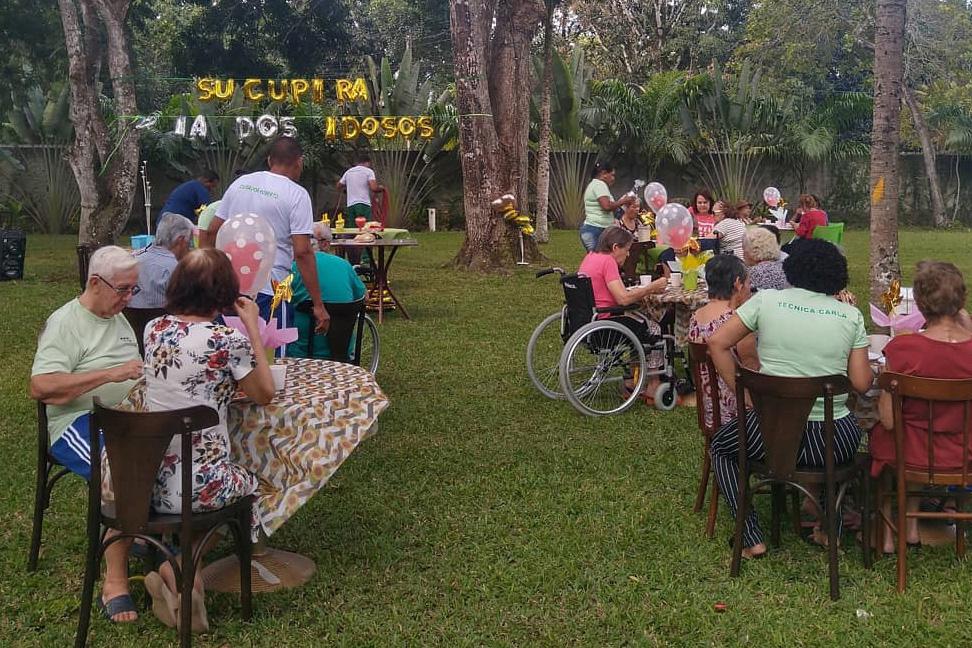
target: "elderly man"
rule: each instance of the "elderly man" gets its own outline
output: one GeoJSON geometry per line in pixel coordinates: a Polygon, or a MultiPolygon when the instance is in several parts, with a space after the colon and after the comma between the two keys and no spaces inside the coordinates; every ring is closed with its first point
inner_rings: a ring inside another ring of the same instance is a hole
{"type": "MultiPolygon", "coordinates": [[[[341,303],[355,301],[362,298],[365,293],[365,286],[349,262],[340,257],[330,253],[332,233],[329,227],[323,222],[315,222],[313,226],[314,237],[318,250],[315,255],[316,267],[321,298],[324,302],[341,303]]],[[[305,313],[294,312],[294,325],[298,331],[298,340],[287,347],[288,355],[299,357],[308,357],[307,327],[309,315],[305,313]]],[[[292,284],[292,304],[298,304],[310,298],[307,288],[297,273],[294,265],[295,278],[292,284]]],[[[317,335],[314,342],[314,357],[328,359],[330,355],[326,337],[317,335]]]]}
{"type": "MultiPolygon", "coordinates": [[[[49,317],[39,341],[31,372],[30,395],[48,405],[48,431],[52,442],[51,453],[67,468],[90,480],[92,454],[89,442],[89,412],[95,395],[110,406],[119,403],[142,373],[142,361],[139,357],[135,334],[121,311],[138,291],[138,261],[119,246],[105,246],[91,256],[86,287],[83,293],[57,310],[49,317]]],[[[112,544],[106,551],[107,572],[99,607],[111,621],[132,622],[138,618],[128,590],[127,567],[128,542],[120,541],[112,544]]],[[[98,461],[98,450],[93,454],[98,461]]]]}
{"type": "MultiPolygon", "coordinates": [[[[291,271],[291,265],[294,261],[305,285],[318,286],[318,280],[310,238],[312,232],[313,216],[310,196],[306,190],[297,183],[303,170],[302,148],[296,138],[284,136],[274,142],[267,160],[269,171],[261,171],[240,176],[227,189],[205,234],[201,233],[201,246],[213,246],[219,229],[230,216],[242,213],[255,213],[266,219],[274,230],[277,249],[271,276],[271,280],[282,281],[291,271]]],[[[281,326],[289,325],[292,317],[283,300],[275,313],[270,313],[272,292],[269,282],[256,298],[261,317],[268,321],[273,314],[281,326]]],[[[326,332],[329,319],[318,291],[312,290],[311,295],[319,332],[326,332]]]]}
{"type": "Polygon", "coordinates": [[[136,257],[139,262],[138,284],[140,291],[132,297],[129,306],[133,308],[163,308],[165,300],[165,293],[170,275],[177,263],[191,248],[194,232],[194,225],[188,218],[177,214],[170,213],[163,216],[159,221],[153,244],[137,253],[136,257]]]}

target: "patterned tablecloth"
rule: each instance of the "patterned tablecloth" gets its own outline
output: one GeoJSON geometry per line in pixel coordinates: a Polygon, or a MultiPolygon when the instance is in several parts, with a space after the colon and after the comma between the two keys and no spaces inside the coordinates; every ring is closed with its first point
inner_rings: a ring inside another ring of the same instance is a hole
{"type": "Polygon", "coordinates": [[[664,293],[646,295],[644,302],[645,306],[644,310],[654,321],[660,321],[671,304],[675,306],[675,320],[674,333],[677,345],[684,346],[687,342],[688,329],[692,314],[700,307],[708,302],[707,290],[687,290],[683,288],[673,289],[669,287],[664,293]]]}
{"type": "Polygon", "coordinates": [[[377,384],[373,375],[356,366],[323,360],[283,358],[277,361],[288,365],[285,389],[265,406],[245,400],[231,402],[228,421],[233,459],[259,477],[260,489],[256,507],[266,535],[270,536],[324,485],[358,444],[376,431],[375,421],[390,402],[377,384]]]}

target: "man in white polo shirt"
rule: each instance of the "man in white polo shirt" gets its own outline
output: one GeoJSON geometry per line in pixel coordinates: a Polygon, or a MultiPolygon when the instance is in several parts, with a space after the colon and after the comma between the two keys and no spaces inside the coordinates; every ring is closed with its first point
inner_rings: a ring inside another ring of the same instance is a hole
{"type": "MultiPolygon", "coordinates": [[[[274,230],[277,249],[271,276],[272,280],[281,281],[291,272],[291,265],[295,260],[300,275],[305,285],[318,286],[315,258],[310,241],[313,223],[311,199],[307,191],[297,183],[303,170],[302,148],[295,138],[285,136],[275,140],[268,157],[269,171],[260,171],[240,176],[227,189],[200,244],[205,247],[214,245],[219,228],[231,216],[243,213],[254,213],[266,219],[274,230]]],[[[272,291],[269,283],[261,289],[256,300],[264,321],[275,315],[280,327],[289,326],[292,319],[292,312],[283,300],[275,313],[270,313],[272,291]]],[[[322,303],[319,290],[310,290],[319,332],[327,332],[329,317],[322,303]]]]}
{"type": "Polygon", "coordinates": [[[338,189],[347,191],[347,212],[349,222],[353,224],[357,217],[363,217],[372,221],[372,208],[371,197],[372,193],[384,189],[376,180],[369,156],[362,153],[358,158],[356,166],[347,169],[336,185],[338,189]]]}

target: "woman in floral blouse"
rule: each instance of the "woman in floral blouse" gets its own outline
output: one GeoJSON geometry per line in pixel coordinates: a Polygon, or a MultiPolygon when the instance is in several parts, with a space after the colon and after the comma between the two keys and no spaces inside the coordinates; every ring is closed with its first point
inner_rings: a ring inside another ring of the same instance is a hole
{"type": "MultiPolygon", "coordinates": [[[[219,509],[255,492],[258,484],[256,477],[230,460],[230,446],[226,421],[228,404],[239,386],[254,403],[265,404],[273,398],[274,386],[267,359],[258,334],[258,310],[254,301],[239,297],[239,283],[228,257],[221,251],[210,248],[192,251],[181,260],[171,275],[166,294],[166,308],[171,313],[150,322],[145,331],[145,406],[149,411],[169,410],[199,405],[208,405],[219,413],[217,426],[192,433],[194,485],[191,495],[193,511],[201,512],[219,509]],[[245,324],[250,340],[239,331],[213,322],[217,315],[234,309],[245,324]]],[[[152,498],[152,506],[157,512],[178,514],[181,509],[181,441],[177,436],[171,443],[160,468],[152,498]]],[[[154,598],[153,612],[165,623],[173,626],[177,617],[174,607],[176,584],[170,564],[164,563],[156,575],[145,580],[154,598]]],[[[200,574],[197,570],[193,606],[193,631],[208,631],[200,574]]]]}

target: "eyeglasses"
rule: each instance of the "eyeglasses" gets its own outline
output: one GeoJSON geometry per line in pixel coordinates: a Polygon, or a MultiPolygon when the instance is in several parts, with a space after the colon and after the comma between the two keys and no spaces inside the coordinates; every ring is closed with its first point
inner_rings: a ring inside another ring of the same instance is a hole
{"type": "Polygon", "coordinates": [[[92,275],[95,276],[113,290],[117,295],[122,296],[130,295],[133,296],[137,295],[141,290],[137,284],[130,287],[124,288],[115,287],[103,277],[97,274],[92,275]]]}

